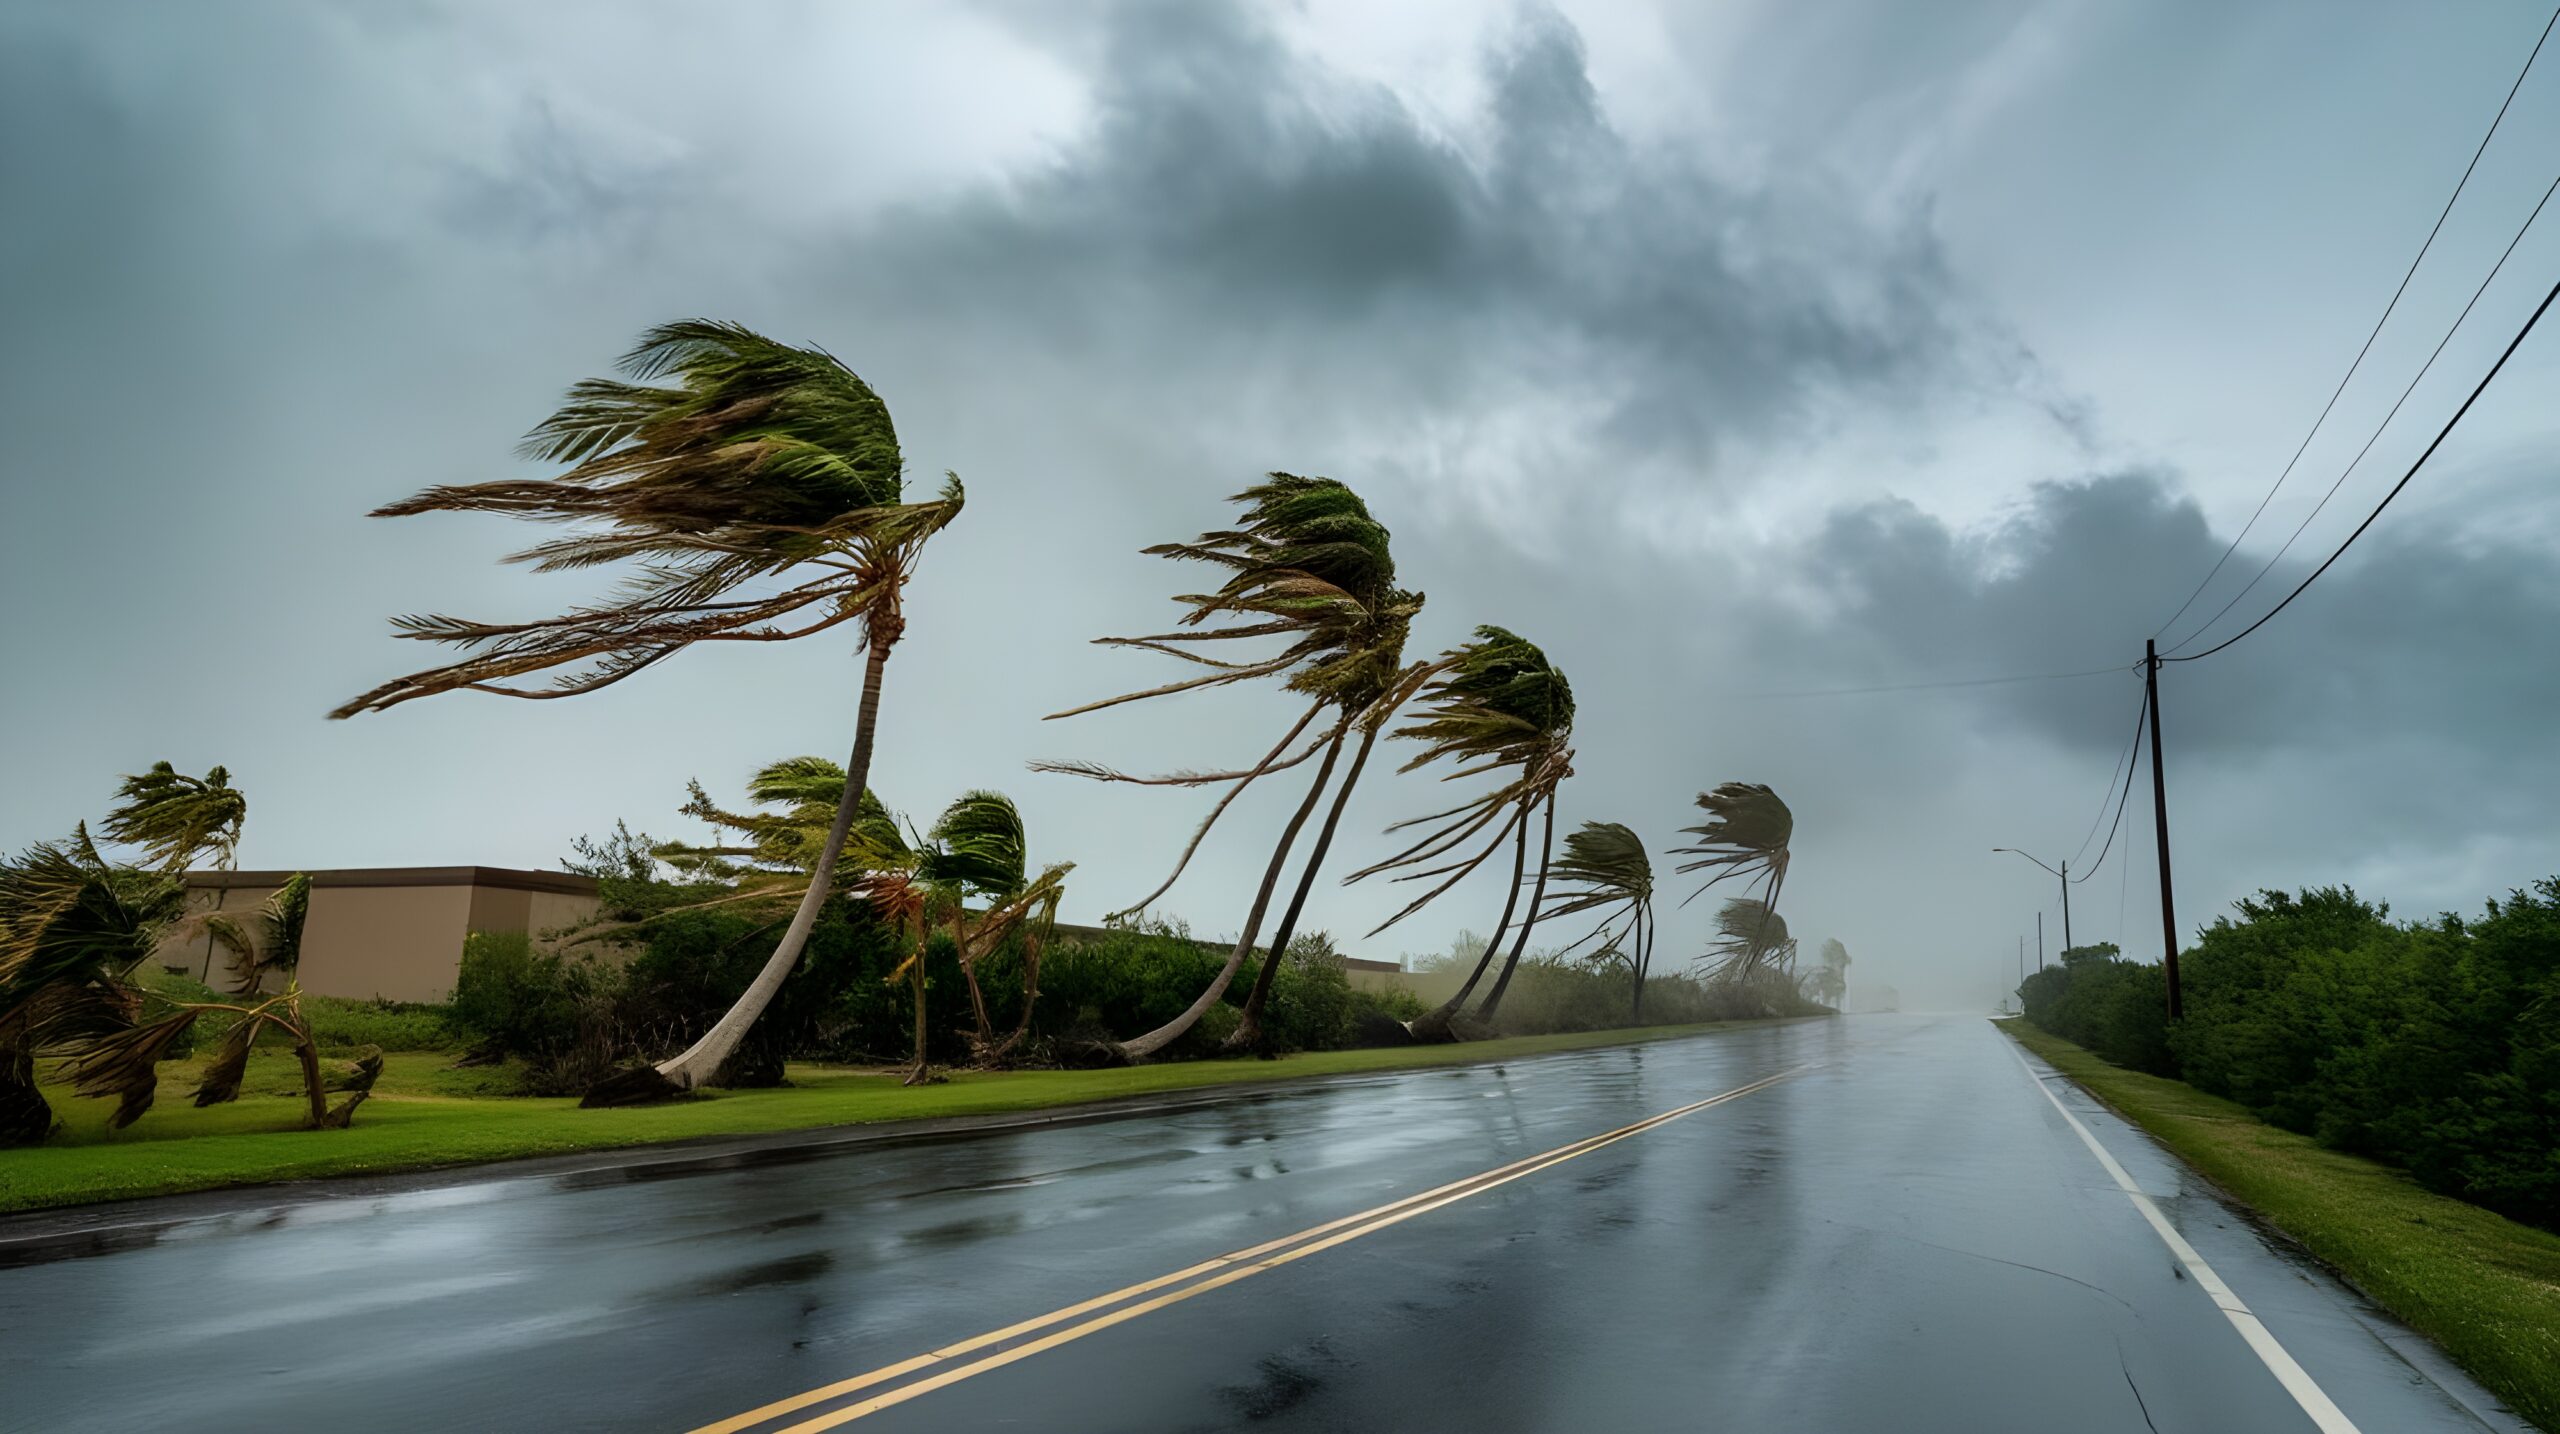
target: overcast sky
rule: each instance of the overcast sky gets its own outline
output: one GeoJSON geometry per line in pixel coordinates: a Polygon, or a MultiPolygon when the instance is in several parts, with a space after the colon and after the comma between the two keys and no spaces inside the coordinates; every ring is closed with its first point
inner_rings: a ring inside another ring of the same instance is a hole
{"type": "MultiPolygon", "coordinates": [[[[1769,695],[2128,666],[2252,514],[2380,312],[2542,26],[2540,0],[2441,6],[2091,3],[1031,5],[83,4],[0,9],[1,626],[0,842],[15,848],[101,814],[119,772],[225,763],[252,797],[244,866],[548,865],[616,819],[673,838],[688,777],[727,797],[765,760],[846,749],[860,671],[841,638],[693,653],[591,698],[539,705],[461,694],[334,724],[328,707],[433,655],[389,636],[395,612],[536,616],[598,589],[494,562],[528,536],[488,517],[363,518],[420,486],[510,474],[514,439],[653,322],[703,314],[831,348],[890,401],[917,482],[959,471],[970,506],[926,555],[889,680],[874,787],[920,821],[975,785],[1018,797],[1039,859],[1077,861],[1068,915],[1090,920],[1154,885],[1205,799],[1028,772],[1044,756],[1155,770],[1250,759],[1295,715],[1276,691],[1187,697],[1044,725],[1040,714],[1174,675],[1089,638],[1160,628],[1189,575],[1136,550],[1225,522],[1224,498],[1271,468],[1344,478],[1391,528],[1426,652],[1493,621],[1539,641],[1575,681],[1580,755],[1561,818],[1627,821],[1661,851],[1718,781],[1771,782],[1799,815],[1787,913],[1913,1003],[1988,1004],[2054,884],[1995,844],[2058,860],[2082,848],[2135,719],[2134,675],[1845,696],[1769,695]]],[[[2422,915],[2560,871],[2560,546],[2558,334],[2536,336],[2373,533],[2294,607],[2244,644],[2163,677],[2179,920],[2189,933],[2253,888],[2342,881],[2422,915]]],[[[2355,454],[2550,182],[2560,147],[2560,55],[2546,54],[2339,411],[2176,638],[2260,570],[2355,454]]],[[[2560,215],[2546,215],[2339,494],[2215,635],[2259,614],[2372,508],[2560,273],[2560,215]]],[[[2075,932],[2155,957],[2161,945],[2145,777],[2106,867],[2073,894],[2075,932]]],[[[1164,906],[1207,935],[1233,932],[1291,790],[1240,810],[1164,906]]],[[[1434,950],[1499,908],[1492,873],[1381,938],[1359,938],[1403,893],[1326,886],[1310,919],[1367,956],[1434,950]]],[[[1412,776],[1364,786],[1337,868],[1384,851],[1381,825],[1445,803],[1412,776]]],[[[1664,960],[1703,942],[1704,901],[1666,922],[1664,960]]]]}

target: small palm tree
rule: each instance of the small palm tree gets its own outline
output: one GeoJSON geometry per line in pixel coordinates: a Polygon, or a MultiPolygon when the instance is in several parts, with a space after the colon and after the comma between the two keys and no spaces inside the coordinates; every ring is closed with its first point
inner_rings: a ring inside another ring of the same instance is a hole
{"type": "Polygon", "coordinates": [[[1546,847],[1529,913],[1516,929],[1516,939],[1485,1015],[1490,1016],[1535,922],[1552,853],[1554,792],[1572,771],[1571,737],[1574,706],[1570,685],[1536,645],[1501,627],[1482,626],[1471,641],[1444,654],[1427,669],[1432,679],[1420,692],[1424,714],[1393,735],[1423,741],[1427,746],[1400,769],[1408,772],[1446,757],[1458,763],[1443,781],[1501,772],[1500,781],[1457,807],[1396,823],[1389,832],[1425,825],[1430,830],[1406,848],[1350,876],[1351,882],[1392,870],[1398,882],[1439,880],[1368,934],[1373,936],[1410,916],[1482,866],[1508,838],[1514,844],[1514,866],[1501,919],[1467,980],[1445,1004],[1412,1023],[1417,1038],[1443,1041],[1453,1034],[1452,1022],[1484,975],[1511,922],[1524,881],[1529,817],[1546,805],[1546,847]],[[1481,839],[1473,851],[1447,858],[1481,839]]]}
{"type": "Polygon", "coordinates": [[[35,1081],[34,1064],[39,1051],[73,1048],[129,1030],[142,1009],[142,995],[124,977],[153,951],[161,934],[183,908],[184,887],[173,875],[114,867],[101,857],[83,824],[66,843],[39,843],[0,866],[0,1147],[36,1143],[51,1131],[55,1119],[35,1081]]]}
{"type": "Polygon", "coordinates": [[[616,1076],[589,1097],[599,1105],[658,1098],[702,1084],[726,1061],[798,962],[867,788],[884,664],[904,632],[903,589],[927,541],[958,516],[964,496],[955,476],[932,501],[906,502],[903,458],[888,408],[870,386],[824,350],[787,346],[734,324],[692,319],[652,329],[620,364],[627,378],[586,380],[523,444],[525,457],[570,465],[559,477],[437,487],[376,511],[379,517],[441,511],[495,512],[582,528],[514,555],[543,572],[631,563],[635,570],[614,600],[527,623],[486,623],[433,615],[398,619],[403,636],[463,648],[469,657],[387,682],[335,710],[339,718],[457,689],[542,700],[601,690],[700,642],[781,642],[858,621],[867,662],[844,793],[823,840],[806,894],[770,959],[735,1004],[694,1046],[643,1074],[616,1076]],[[764,579],[780,580],[778,592],[737,595],[764,579]],[[551,674],[545,686],[519,685],[535,674],[551,674]]]}
{"type": "Polygon", "coordinates": [[[1823,943],[1820,954],[1821,965],[1807,976],[1807,984],[1816,999],[1836,1009],[1845,1001],[1846,973],[1852,959],[1842,942],[1834,938],[1828,938],[1823,943]]]}
{"type": "MultiPolygon", "coordinates": [[[[1176,1018],[1113,1049],[1119,1060],[1143,1059],[1183,1035],[1217,1002],[1253,949],[1296,838],[1328,786],[1352,727],[1366,717],[1383,722],[1382,703],[1411,690],[1415,675],[1402,668],[1402,645],[1423,597],[1396,587],[1389,532],[1350,488],[1336,480],[1277,473],[1232,499],[1245,506],[1238,527],[1146,549],[1148,554],[1209,563],[1231,574],[1216,592],[1181,595],[1181,631],[1099,642],[1165,653],[1214,670],[1206,674],[1052,714],[1061,718],[1184,691],[1276,677],[1311,704],[1258,763],[1239,770],[1138,777],[1090,762],[1038,762],[1036,769],[1146,785],[1229,787],[1195,831],[1167,878],[1139,902],[1107,919],[1135,917],[1171,887],[1225,809],[1256,780],[1320,756],[1317,776],[1281,833],[1231,956],[1205,991],[1176,1018]],[[1278,652],[1236,662],[1201,654],[1191,644],[1267,639],[1287,639],[1278,652]],[[1329,709],[1336,714],[1331,728],[1292,754],[1300,735],[1329,709]]],[[[1346,781],[1282,926],[1291,927],[1376,731],[1372,724],[1346,781]]],[[[1254,1040],[1276,955],[1258,978],[1238,1035],[1254,1040]]]]}
{"type": "Polygon", "coordinates": [[[310,901],[311,881],[305,873],[295,873],[245,921],[222,913],[207,913],[178,923],[175,929],[182,932],[197,925],[232,952],[238,980],[234,995],[256,995],[270,972],[294,973],[298,966],[310,901]]]}
{"type": "Polygon", "coordinates": [[[1653,940],[1653,869],[1642,839],[1631,828],[1619,823],[1587,822],[1565,838],[1563,855],[1552,864],[1552,877],[1564,886],[1540,912],[1543,919],[1600,912],[1599,922],[1590,934],[1565,949],[1568,953],[1593,940],[1600,942],[1591,959],[1625,965],[1632,979],[1631,1020],[1640,1020],[1653,940]]]}
{"type": "Polygon", "coordinates": [[[166,760],[155,763],[145,775],[124,775],[119,784],[119,802],[101,824],[102,833],[113,841],[141,847],[151,862],[166,871],[182,871],[202,856],[209,856],[219,869],[233,867],[247,812],[246,794],[230,786],[227,768],[216,765],[201,779],[179,773],[166,760]]]}
{"type": "Polygon", "coordinates": [[[970,791],[946,808],[927,835],[919,875],[944,892],[940,901],[970,998],[975,1025],[971,1046],[979,1065],[999,1064],[1027,1034],[1036,1002],[1039,957],[1052,930],[1072,863],[1052,863],[1036,877],[1028,876],[1027,839],[1019,810],[1011,799],[996,791],[970,791]],[[1001,1039],[996,1036],[977,974],[980,964],[1017,930],[1023,933],[1024,995],[1016,1029],[1001,1039]],[[973,913],[966,903],[973,897],[985,905],[973,913]]]}
{"type": "MultiPolygon", "coordinates": [[[[936,1079],[929,1066],[925,960],[932,929],[947,922],[970,993],[978,1025],[973,1045],[983,1060],[999,1054],[975,973],[977,964],[1015,930],[1030,922],[1041,929],[1053,919],[1071,863],[1052,866],[1036,881],[1026,881],[1024,830],[1014,804],[1000,793],[975,790],[951,804],[919,840],[874,846],[861,854],[861,872],[849,889],[873,908],[906,945],[906,954],[889,979],[909,982],[914,1018],[914,1063],[905,1081],[912,1085],[936,1079]],[[966,905],[972,897],[990,903],[973,917],[966,905]]],[[[1028,966],[1022,1030],[1028,1028],[1030,1001],[1036,997],[1036,955],[1028,966]]],[[[1033,930],[1032,940],[1046,937],[1045,929],[1033,930]]]]}

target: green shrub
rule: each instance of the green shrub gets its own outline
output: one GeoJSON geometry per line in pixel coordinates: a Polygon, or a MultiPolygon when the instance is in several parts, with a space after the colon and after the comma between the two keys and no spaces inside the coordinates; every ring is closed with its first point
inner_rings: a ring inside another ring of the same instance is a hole
{"type": "Polygon", "coordinates": [[[378,1000],[355,1000],[305,995],[300,1004],[317,1046],[325,1053],[372,1045],[384,1051],[425,1051],[458,1050],[468,1042],[453,1020],[451,1006],[378,1000]]]}
{"type": "Polygon", "coordinates": [[[2022,986],[2028,1019],[2121,1065],[2185,1079],[2202,1090],[2237,1101],[2271,1123],[2404,1168],[2429,1187],[2530,1222],[2560,1228],[2560,877],[2490,902],[2482,919],[2403,924],[2343,887],[2260,893],[2208,928],[2181,957],[2185,1017],[2169,1025],[2160,968],[2114,959],[2112,946],[2074,953],[2022,986]]]}

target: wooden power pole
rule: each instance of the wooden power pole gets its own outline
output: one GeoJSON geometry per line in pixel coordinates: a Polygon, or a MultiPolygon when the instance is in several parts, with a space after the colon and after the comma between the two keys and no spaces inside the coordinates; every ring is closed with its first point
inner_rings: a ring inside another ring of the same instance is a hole
{"type": "Polygon", "coordinates": [[[2184,1016],[2179,967],[2179,942],[2173,904],[2170,841],[2165,804],[2165,785],[2157,678],[2161,662],[2156,650],[2156,640],[2146,640],[2146,701],[2150,736],[2151,764],[2164,944],[2164,962],[2169,1018],[2176,1021],[2184,1016]]]}

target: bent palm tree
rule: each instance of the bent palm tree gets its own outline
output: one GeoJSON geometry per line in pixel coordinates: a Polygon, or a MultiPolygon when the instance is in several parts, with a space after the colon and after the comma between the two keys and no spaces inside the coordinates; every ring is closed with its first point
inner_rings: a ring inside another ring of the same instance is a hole
{"type": "Polygon", "coordinates": [[[341,718],[448,691],[473,690],[542,701],[599,690],[701,642],[781,642],[858,620],[866,664],[845,790],[816,857],[809,886],[772,956],[731,1009],[690,1048],[653,1069],[612,1078],[589,1095],[596,1104],[666,1097],[702,1084],[727,1060],[796,964],[824,900],[868,781],[884,665],[904,630],[902,591],[926,542],[959,514],[964,492],[953,476],[933,501],[906,502],[902,455],[888,408],[869,385],[824,350],[786,346],[736,325],[694,319],[654,328],[620,363],[628,380],[588,379],[523,444],[527,458],[573,465],[561,476],[431,488],[376,515],[475,510],[590,527],[512,555],[543,572],[632,563],[637,567],[613,601],[530,622],[498,624],[427,615],[397,619],[402,636],[463,647],[471,656],[382,684],[331,713],[341,718]],[[753,580],[781,578],[788,584],[770,595],[734,596],[753,580]],[[552,673],[545,687],[513,686],[517,678],[552,673]]]}
{"type": "Polygon", "coordinates": [[[170,875],[115,868],[101,857],[83,826],[65,843],[38,843],[13,860],[0,863],[0,1147],[41,1142],[53,1127],[53,1114],[34,1080],[34,1062],[38,1050],[74,1046],[129,1030],[142,1008],[141,992],[124,982],[125,973],[148,956],[162,931],[184,904],[184,887],[170,875]]]}
{"type": "MultiPolygon", "coordinates": [[[[1429,669],[1433,679],[1421,692],[1425,714],[1393,735],[1424,741],[1427,747],[1399,769],[1408,772],[1447,756],[1459,763],[1442,781],[1502,772],[1501,781],[1460,806],[1393,824],[1390,832],[1426,825],[1431,829],[1407,848],[1348,877],[1349,882],[1393,870],[1398,881],[1439,881],[1369,933],[1374,936],[1413,914],[1483,865],[1508,839],[1514,842],[1514,866],[1501,919],[1467,980],[1445,1004],[1412,1023],[1417,1038],[1448,1040],[1454,1019],[1481,980],[1512,922],[1525,872],[1528,820],[1542,802],[1550,805],[1547,826],[1551,854],[1554,791],[1572,771],[1570,743],[1574,706],[1570,685],[1536,645],[1500,627],[1482,626],[1470,642],[1443,654],[1429,669]],[[1481,838],[1481,846],[1450,860],[1442,860],[1481,838]]],[[[1547,859],[1542,857],[1539,888],[1504,968],[1506,978],[1518,960],[1543,895],[1547,859]]]]}
{"type": "Polygon", "coordinates": [[[1773,918],[1790,860],[1793,825],[1792,811],[1766,784],[1729,782],[1698,796],[1695,804],[1710,815],[1708,822],[1681,830],[1700,839],[1695,845],[1674,849],[1675,854],[1694,857],[1675,868],[1681,875],[1702,870],[1714,872],[1683,904],[1730,877],[1760,881],[1759,912],[1773,918]]]}
{"type": "Polygon", "coordinates": [[[1052,863],[1036,878],[1027,876],[1027,837],[1017,806],[1000,792],[971,791],[947,807],[928,834],[919,875],[948,893],[942,904],[971,1002],[975,1026],[971,1047],[980,1065],[1001,1061],[1028,1032],[1036,1000],[1039,954],[1053,925],[1073,863],[1052,863]],[[977,975],[978,965],[1018,929],[1024,933],[1024,1002],[1015,1030],[998,1041],[977,975]],[[973,915],[964,902],[973,895],[987,904],[973,915]]]}
{"type": "Polygon", "coordinates": [[[1820,954],[1821,966],[1809,975],[1808,982],[1818,1000],[1837,1009],[1845,1000],[1847,969],[1851,963],[1851,957],[1843,944],[1835,938],[1828,938],[1823,943],[1820,954]]]}
{"type": "Polygon", "coordinates": [[[1700,959],[1710,980],[1746,989],[1756,988],[1772,977],[1783,979],[1787,991],[1795,990],[1792,971],[1797,942],[1790,936],[1785,918],[1770,909],[1762,899],[1746,897],[1725,900],[1716,917],[1716,936],[1700,959]]]}
{"type": "Polygon", "coordinates": [[[209,855],[219,868],[232,868],[248,810],[244,793],[230,786],[227,768],[216,765],[201,779],[179,773],[164,759],[140,776],[126,775],[119,781],[119,802],[101,823],[101,830],[110,840],[143,848],[150,860],[167,872],[182,871],[200,855],[209,855]]]}
{"type": "Polygon", "coordinates": [[[1541,912],[1542,919],[1596,912],[1602,913],[1592,932],[1565,949],[1569,952],[1595,939],[1601,943],[1589,960],[1623,963],[1632,978],[1631,1019],[1640,1020],[1653,936],[1654,871],[1642,840],[1631,828],[1619,823],[1587,822],[1565,839],[1564,854],[1553,863],[1552,876],[1565,886],[1541,912]]]}
{"type": "Polygon", "coordinates": [[[1228,805],[1257,779],[1321,755],[1317,776],[1281,833],[1231,956],[1205,991],[1174,1020],[1114,1048],[1119,1060],[1145,1059],[1185,1033],[1219,1000],[1252,951],[1295,840],[1328,785],[1352,725],[1369,709],[1408,683],[1400,658],[1405,635],[1424,598],[1396,587],[1388,531],[1349,487],[1336,480],[1276,473],[1231,500],[1246,505],[1238,527],[1144,550],[1152,555],[1210,563],[1231,573],[1217,592],[1177,596],[1186,607],[1180,631],[1098,642],[1162,652],[1213,669],[1208,674],[1051,714],[1060,718],[1168,694],[1280,676],[1287,690],[1313,700],[1293,726],[1251,768],[1139,778],[1090,762],[1036,762],[1035,769],[1145,785],[1229,786],[1200,825],[1163,883],[1117,917],[1134,916],[1170,888],[1228,805]],[[1187,645],[1266,637],[1289,639],[1277,654],[1231,662],[1194,651],[1187,645]],[[1339,714],[1330,729],[1292,754],[1291,745],[1328,708],[1339,714]]]}
{"type": "Polygon", "coordinates": [[[914,1063],[905,1082],[914,1085],[930,1079],[925,963],[930,936],[935,925],[947,921],[979,1025],[972,1046],[983,1054],[992,1048],[992,1032],[974,966],[1024,922],[1052,918],[1072,864],[1052,865],[1035,881],[1025,880],[1025,844],[1019,814],[1008,797],[989,791],[972,791],[950,805],[918,842],[875,845],[861,853],[862,873],[850,884],[851,893],[868,902],[906,945],[906,954],[889,979],[908,980],[914,1016],[914,1063]],[[973,917],[965,904],[973,896],[989,902],[987,909],[973,917]]]}

